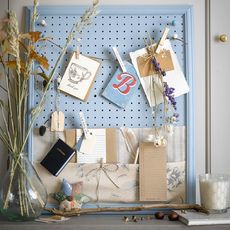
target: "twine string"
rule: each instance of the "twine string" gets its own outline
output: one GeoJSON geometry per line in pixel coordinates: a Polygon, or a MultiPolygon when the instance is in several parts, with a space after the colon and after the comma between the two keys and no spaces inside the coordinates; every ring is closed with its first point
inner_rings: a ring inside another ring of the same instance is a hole
{"type": "Polygon", "coordinates": [[[97,182],[96,191],[96,196],[97,202],[99,199],[99,192],[101,176],[102,171],[104,174],[108,179],[116,188],[120,189],[120,188],[116,183],[111,177],[109,174],[109,173],[113,172],[117,172],[119,168],[120,167],[116,164],[112,164],[106,165],[101,161],[99,166],[90,170],[86,175],[86,177],[87,177],[95,173],[97,182]],[[110,168],[113,167],[115,168],[110,168]]]}

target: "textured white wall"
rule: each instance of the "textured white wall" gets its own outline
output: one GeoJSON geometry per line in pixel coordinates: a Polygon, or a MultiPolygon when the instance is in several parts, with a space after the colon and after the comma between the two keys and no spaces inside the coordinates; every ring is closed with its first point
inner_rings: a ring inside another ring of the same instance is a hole
{"type": "MultiPolygon", "coordinates": [[[[194,62],[195,70],[194,75],[195,87],[194,85],[195,105],[195,146],[196,168],[196,173],[198,174],[204,172],[205,160],[205,76],[205,48],[204,50],[205,44],[205,4],[204,0],[143,0],[139,1],[127,0],[101,0],[100,3],[102,5],[108,5],[112,4],[117,5],[155,5],[173,5],[177,4],[186,5],[186,4],[193,5],[194,9],[194,52],[195,50],[194,62]]],[[[50,0],[48,1],[44,0],[40,0],[40,5],[86,5],[91,3],[91,1],[77,0],[50,0]]],[[[32,5],[32,1],[24,0],[10,0],[10,9],[14,10],[17,14],[20,21],[22,21],[23,17],[23,6],[32,5]]],[[[5,1],[7,0],[0,0],[5,1]]]]}

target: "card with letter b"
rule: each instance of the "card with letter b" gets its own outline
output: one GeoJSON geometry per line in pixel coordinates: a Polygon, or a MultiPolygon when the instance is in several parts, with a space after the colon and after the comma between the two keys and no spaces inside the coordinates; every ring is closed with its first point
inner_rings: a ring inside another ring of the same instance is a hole
{"type": "Polygon", "coordinates": [[[125,66],[127,70],[127,72],[123,72],[119,69],[117,69],[117,70],[112,78],[104,90],[102,94],[102,96],[118,106],[118,107],[125,108],[133,94],[137,91],[140,84],[140,82],[133,65],[128,62],[124,61],[125,66]]]}

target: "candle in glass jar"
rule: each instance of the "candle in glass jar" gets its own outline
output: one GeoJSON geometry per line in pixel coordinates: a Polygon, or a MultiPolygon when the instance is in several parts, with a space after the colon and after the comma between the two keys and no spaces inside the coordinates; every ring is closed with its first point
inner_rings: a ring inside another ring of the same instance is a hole
{"type": "Polygon", "coordinates": [[[200,189],[201,201],[201,205],[212,212],[226,212],[229,205],[229,190],[230,185],[229,180],[229,176],[227,175],[218,175],[206,174],[200,176],[200,189]]]}

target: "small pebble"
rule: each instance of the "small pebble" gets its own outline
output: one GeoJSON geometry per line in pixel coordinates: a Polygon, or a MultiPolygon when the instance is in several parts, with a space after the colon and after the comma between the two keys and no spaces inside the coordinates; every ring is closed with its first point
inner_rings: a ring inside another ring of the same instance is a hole
{"type": "Polygon", "coordinates": [[[171,221],[177,221],[179,219],[179,215],[175,212],[171,212],[168,216],[168,219],[171,221]]]}
{"type": "Polygon", "coordinates": [[[155,214],[155,218],[158,219],[164,219],[164,213],[162,212],[156,212],[155,214]]]}
{"type": "Polygon", "coordinates": [[[40,136],[44,136],[44,135],[46,131],[46,127],[43,125],[39,127],[39,134],[40,136]]]}

